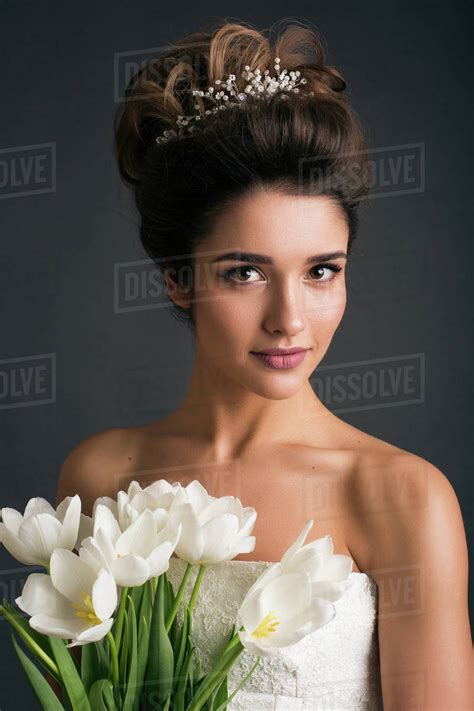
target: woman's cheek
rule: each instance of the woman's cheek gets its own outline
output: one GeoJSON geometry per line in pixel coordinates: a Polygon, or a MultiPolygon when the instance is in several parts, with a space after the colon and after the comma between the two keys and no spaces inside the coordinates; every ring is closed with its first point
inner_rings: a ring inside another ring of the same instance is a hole
{"type": "Polygon", "coordinates": [[[322,294],[318,294],[314,299],[308,300],[307,305],[308,306],[306,316],[308,321],[316,331],[323,329],[328,335],[332,336],[340,323],[344,314],[346,306],[346,292],[345,288],[331,289],[322,294]]]}

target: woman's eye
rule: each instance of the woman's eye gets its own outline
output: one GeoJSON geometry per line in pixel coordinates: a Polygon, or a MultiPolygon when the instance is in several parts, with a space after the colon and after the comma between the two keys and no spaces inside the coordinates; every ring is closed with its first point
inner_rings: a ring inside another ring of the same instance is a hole
{"type": "Polygon", "coordinates": [[[234,281],[241,283],[249,283],[249,280],[244,278],[244,279],[235,278],[235,274],[236,275],[242,276],[244,272],[254,272],[258,274],[257,270],[255,268],[248,266],[240,266],[231,269],[225,272],[222,276],[225,280],[234,281]]]}
{"type": "Polygon", "coordinates": [[[315,271],[316,275],[314,278],[315,281],[323,282],[327,282],[332,281],[335,277],[337,272],[341,271],[342,267],[338,265],[334,264],[321,264],[313,267],[310,271],[315,271]],[[324,272],[328,273],[325,279],[324,272]]]}

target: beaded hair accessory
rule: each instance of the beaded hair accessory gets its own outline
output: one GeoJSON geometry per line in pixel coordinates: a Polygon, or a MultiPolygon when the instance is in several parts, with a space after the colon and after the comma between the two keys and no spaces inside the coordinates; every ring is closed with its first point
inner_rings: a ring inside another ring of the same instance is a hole
{"type": "MultiPolygon", "coordinates": [[[[176,123],[179,128],[165,130],[155,139],[158,144],[164,143],[175,137],[180,137],[188,132],[192,132],[196,127],[192,122],[199,122],[203,116],[227,109],[229,105],[243,107],[247,101],[249,95],[257,99],[281,93],[281,98],[287,98],[287,92],[299,93],[298,85],[308,83],[305,78],[300,78],[300,70],[288,72],[287,68],[280,72],[280,58],[276,57],[274,68],[277,72],[277,77],[270,77],[268,68],[262,74],[259,68],[252,72],[247,64],[242,74],[248,83],[243,92],[239,92],[235,83],[235,74],[229,74],[227,80],[217,79],[214,83],[219,86],[223,84],[226,89],[215,92],[214,86],[208,87],[208,91],[196,90],[192,91],[193,96],[199,96],[208,98],[216,105],[212,108],[201,112],[199,104],[194,104],[199,113],[186,116],[179,115],[176,123]],[[232,101],[230,97],[235,97],[232,101]]],[[[307,95],[314,95],[313,91],[307,95]]]]}

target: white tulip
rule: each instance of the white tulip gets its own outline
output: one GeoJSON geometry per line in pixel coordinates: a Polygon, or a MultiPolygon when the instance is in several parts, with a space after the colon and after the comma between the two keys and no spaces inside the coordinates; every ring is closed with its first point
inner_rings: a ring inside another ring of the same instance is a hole
{"type": "Polygon", "coordinates": [[[327,600],[313,596],[311,580],[307,573],[299,572],[282,573],[280,563],[275,563],[262,574],[257,582],[246,595],[237,615],[238,625],[243,628],[238,632],[241,643],[250,652],[259,656],[276,656],[279,648],[295,644],[308,634],[322,627],[331,621],[336,613],[334,604],[327,600]]]}
{"type": "Polygon", "coordinates": [[[29,625],[40,633],[64,639],[72,640],[68,647],[78,646],[102,639],[110,630],[114,621],[112,616],[116,608],[118,599],[116,584],[111,574],[105,569],[97,570],[69,550],[56,549],[51,556],[50,565],[50,575],[34,573],[28,577],[20,597],[16,599],[17,605],[30,616],[29,625]]]}
{"type": "Polygon", "coordinates": [[[337,612],[334,604],[355,581],[349,579],[353,561],[349,556],[333,554],[332,537],[328,535],[303,546],[304,541],[313,523],[311,519],[295,541],[278,562],[267,568],[249,589],[238,612],[239,631],[239,637],[244,647],[254,654],[261,656],[275,656],[280,647],[291,646],[310,633],[322,627],[331,621],[337,612]]]}
{"type": "Polygon", "coordinates": [[[179,483],[170,484],[166,479],[161,479],[144,488],[136,481],[129,482],[128,491],[119,491],[116,499],[106,496],[97,498],[94,503],[92,517],[82,515],[79,542],[93,534],[95,509],[100,505],[106,506],[114,516],[120,527],[121,531],[125,531],[138,517],[142,513],[147,509],[153,513],[158,529],[162,529],[166,522],[167,514],[176,492],[181,487],[179,483]]]}
{"type": "Polygon", "coordinates": [[[157,523],[152,511],[146,509],[122,532],[119,525],[110,508],[102,504],[97,504],[94,514],[93,536],[83,539],[78,555],[90,565],[98,569],[103,567],[110,571],[119,586],[139,586],[169,569],[169,560],[181,535],[181,526],[172,529],[166,525],[162,529],[157,529],[157,523]]]}
{"type": "Polygon", "coordinates": [[[72,550],[76,544],[81,514],[81,502],[79,496],[75,495],[64,499],[55,510],[48,501],[40,497],[32,498],[27,504],[23,515],[12,508],[1,508],[0,541],[14,558],[24,564],[48,566],[53,551],[57,548],[72,550]]]}
{"type": "Polygon", "coordinates": [[[255,548],[256,538],[250,535],[256,520],[257,512],[253,507],[243,507],[239,499],[232,496],[212,497],[198,481],[194,480],[188,486],[177,489],[168,514],[168,523],[174,527],[182,524],[182,532],[175,550],[176,555],[191,564],[213,564],[232,559],[238,554],[251,552],[255,548]]]}
{"type": "Polygon", "coordinates": [[[339,599],[354,582],[349,577],[352,571],[353,559],[343,554],[333,554],[333,544],[332,537],[328,535],[303,545],[307,535],[314,522],[310,519],[296,540],[283,555],[280,561],[282,572],[307,572],[311,578],[313,595],[323,598],[333,602],[339,599]]]}

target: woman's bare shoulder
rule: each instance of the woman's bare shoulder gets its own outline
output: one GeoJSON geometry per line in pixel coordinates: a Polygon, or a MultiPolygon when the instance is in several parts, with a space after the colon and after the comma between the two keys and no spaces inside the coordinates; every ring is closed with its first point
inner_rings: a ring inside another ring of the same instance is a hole
{"type": "Polygon", "coordinates": [[[88,436],[75,445],[65,458],[60,471],[56,497],[57,503],[65,497],[80,494],[84,512],[89,513],[95,498],[106,495],[112,496],[121,488],[121,484],[133,469],[139,428],[131,427],[127,428],[115,427],[88,436]]]}
{"type": "Polygon", "coordinates": [[[399,565],[403,562],[408,565],[415,563],[414,545],[417,540],[419,554],[429,537],[437,527],[440,516],[457,522],[457,536],[462,536],[462,520],[459,503],[454,489],[447,476],[436,465],[420,456],[377,439],[375,446],[365,446],[357,452],[356,463],[351,476],[351,513],[353,544],[357,551],[358,564],[363,570],[376,569],[399,565]]]}

